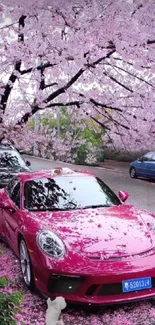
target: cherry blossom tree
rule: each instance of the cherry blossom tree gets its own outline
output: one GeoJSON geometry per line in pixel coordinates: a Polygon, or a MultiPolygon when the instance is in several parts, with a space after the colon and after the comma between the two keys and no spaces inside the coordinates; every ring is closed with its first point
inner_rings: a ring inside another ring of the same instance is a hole
{"type": "MultiPolygon", "coordinates": [[[[71,117],[71,120],[76,118],[81,122],[88,118],[93,120],[105,130],[106,135],[103,139],[107,144],[129,149],[148,147],[153,147],[155,131],[154,123],[155,119],[154,109],[155,67],[154,57],[155,53],[155,22],[154,18],[155,0],[82,0],[78,1],[68,0],[37,0],[33,1],[27,0],[0,0],[0,17],[1,21],[0,34],[0,72],[1,76],[0,87],[0,133],[1,138],[18,134],[18,138],[21,137],[30,143],[30,134],[27,127],[28,119],[38,111],[51,110],[61,106],[66,106],[71,117]]],[[[53,142],[55,138],[53,134],[53,142]]]]}

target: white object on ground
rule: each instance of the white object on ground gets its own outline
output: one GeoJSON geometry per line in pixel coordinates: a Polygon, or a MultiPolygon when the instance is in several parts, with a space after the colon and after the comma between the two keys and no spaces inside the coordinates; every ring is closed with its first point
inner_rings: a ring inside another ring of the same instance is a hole
{"type": "Polygon", "coordinates": [[[61,310],[65,309],[67,305],[65,300],[64,298],[60,296],[61,297],[56,297],[56,299],[52,301],[49,297],[47,300],[47,305],[48,307],[46,311],[46,325],[56,325],[60,324],[63,325],[63,321],[60,321],[59,323],[59,318],[61,311],[61,310]]]}

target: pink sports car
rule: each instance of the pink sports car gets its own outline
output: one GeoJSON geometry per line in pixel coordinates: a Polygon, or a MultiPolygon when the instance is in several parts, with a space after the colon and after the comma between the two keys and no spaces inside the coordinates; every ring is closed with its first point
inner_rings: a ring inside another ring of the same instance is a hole
{"type": "Polygon", "coordinates": [[[69,302],[75,302],[93,304],[107,304],[131,301],[148,298],[155,296],[155,217],[149,213],[123,203],[129,195],[121,190],[118,198],[113,192],[102,180],[91,174],[86,172],[73,171],[67,168],[58,168],[54,170],[19,174],[12,179],[5,189],[0,190],[0,237],[6,240],[12,249],[19,258],[24,281],[28,288],[32,289],[35,287],[47,296],[53,297],[61,295],[69,302]]]}

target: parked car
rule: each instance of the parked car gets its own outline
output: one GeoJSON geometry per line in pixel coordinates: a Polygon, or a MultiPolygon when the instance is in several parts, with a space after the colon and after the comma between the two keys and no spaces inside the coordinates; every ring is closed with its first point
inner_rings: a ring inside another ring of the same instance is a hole
{"type": "Polygon", "coordinates": [[[14,147],[10,142],[3,140],[4,141],[0,141],[0,149],[16,149],[14,147]]]}
{"type": "Polygon", "coordinates": [[[20,172],[30,172],[30,167],[29,169],[30,163],[29,161],[24,161],[18,151],[9,143],[5,142],[1,142],[0,145],[0,188],[5,187],[12,177],[16,174],[20,172]]]}
{"type": "Polygon", "coordinates": [[[155,178],[155,152],[148,152],[140,158],[139,158],[130,164],[129,172],[132,179],[133,178],[139,178],[137,177],[153,179],[155,178]]]}
{"type": "Polygon", "coordinates": [[[114,193],[102,180],[93,175],[86,172],[73,171],[67,168],[58,168],[53,170],[28,173],[21,173],[15,176],[5,188],[0,190],[0,237],[6,240],[15,253],[19,257],[23,279],[28,288],[34,289],[36,287],[47,296],[54,297],[61,294],[68,302],[76,302],[92,304],[107,304],[138,300],[155,296],[155,216],[132,206],[124,204],[128,196],[127,192],[120,191],[118,198],[114,193]]]}

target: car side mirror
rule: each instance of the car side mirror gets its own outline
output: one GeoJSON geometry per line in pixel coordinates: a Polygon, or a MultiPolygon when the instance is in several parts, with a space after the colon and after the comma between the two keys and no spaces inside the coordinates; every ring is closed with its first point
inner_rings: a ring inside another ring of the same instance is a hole
{"type": "Polygon", "coordinates": [[[140,163],[141,162],[145,162],[147,159],[144,157],[140,157],[142,158],[139,158],[140,163]]]}
{"type": "Polygon", "coordinates": [[[26,163],[26,167],[27,165],[28,167],[32,165],[31,164],[29,161],[24,162],[26,163]]]}
{"type": "Polygon", "coordinates": [[[145,160],[144,157],[143,157],[136,159],[140,162],[143,162],[145,160]]]}
{"type": "Polygon", "coordinates": [[[119,199],[123,202],[124,202],[128,199],[129,195],[129,193],[125,191],[119,191],[118,195],[119,193],[119,199]]]}
{"type": "Polygon", "coordinates": [[[20,149],[18,149],[18,151],[21,155],[24,154],[24,150],[20,149]]]}
{"type": "Polygon", "coordinates": [[[11,199],[7,198],[9,199],[0,199],[0,208],[3,209],[9,210],[13,212],[17,211],[16,210],[15,206],[11,199]]]}

